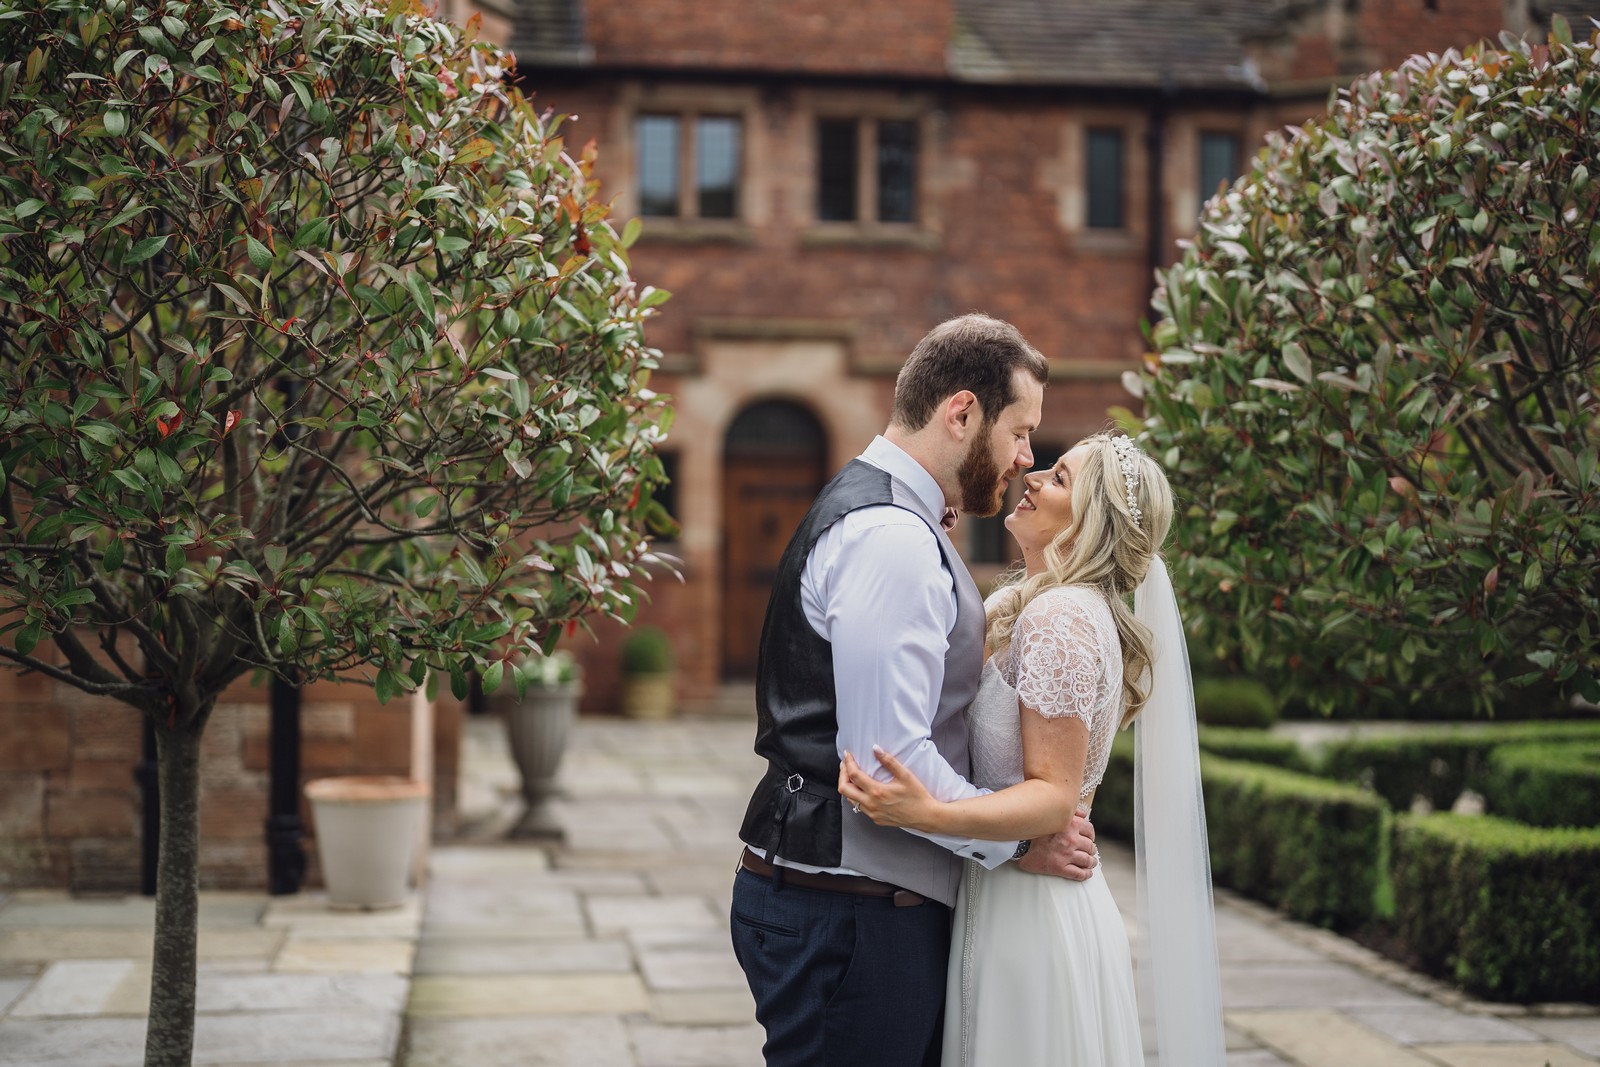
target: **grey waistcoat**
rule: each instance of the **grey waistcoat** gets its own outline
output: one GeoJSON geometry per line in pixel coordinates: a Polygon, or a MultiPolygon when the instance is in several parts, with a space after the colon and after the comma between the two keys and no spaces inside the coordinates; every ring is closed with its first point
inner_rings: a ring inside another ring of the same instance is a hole
{"type": "Polygon", "coordinates": [[[958,613],[945,658],[943,685],[931,724],[931,739],[957,773],[971,774],[965,712],[976,694],[981,670],[985,615],[981,596],[939,520],[907,486],[875,466],[856,459],[840,471],[818,497],[783,554],[769,604],[758,657],[756,752],[768,760],[768,768],[751,799],[739,834],[745,842],[794,862],[827,867],[844,866],[950,905],[955,901],[963,860],[938,845],[900,829],[879,827],[844,805],[835,788],[838,770],[836,701],[831,644],[812,629],[800,602],[800,582],[808,556],[822,532],[849,512],[867,506],[891,504],[915,514],[926,523],[939,544],[944,565],[953,576],[958,613]]]}

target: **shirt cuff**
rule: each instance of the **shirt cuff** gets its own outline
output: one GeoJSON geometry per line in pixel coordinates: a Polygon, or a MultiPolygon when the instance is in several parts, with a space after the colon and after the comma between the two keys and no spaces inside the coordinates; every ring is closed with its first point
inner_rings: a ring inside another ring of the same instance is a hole
{"type": "Polygon", "coordinates": [[[1007,842],[999,842],[975,840],[968,840],[952,850],[958,855],[978,863],[986,869],[993,870],[1011,859],[1020,842],[1015,840],[1007,842]]]}

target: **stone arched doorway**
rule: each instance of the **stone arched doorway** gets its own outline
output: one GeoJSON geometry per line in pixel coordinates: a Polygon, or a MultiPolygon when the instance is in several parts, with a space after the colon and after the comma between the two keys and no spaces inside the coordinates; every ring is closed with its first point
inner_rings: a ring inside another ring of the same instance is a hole
{"type": "Polygon", "coordinates": [[[767,399],[746,406],[732,422],[725,440],[723,478],[722,648],[722,674],[725,679],[754,679],[760,634],[773,581],[782,551],[827,478],[828,445],[826,431],[811,410],[789,400],[767,399]]]}

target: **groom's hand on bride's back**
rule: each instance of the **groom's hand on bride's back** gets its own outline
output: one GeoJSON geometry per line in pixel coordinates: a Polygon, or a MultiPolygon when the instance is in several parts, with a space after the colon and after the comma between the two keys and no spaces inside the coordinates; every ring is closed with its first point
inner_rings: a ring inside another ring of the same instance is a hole
{"type": "Polygon", "coordinates": [[[1017,863],[1020,868],[1029,873],[1061,877],[1076,881],[1083,881],[1091,877],[1099,861],[1094,829],[1087,817],[1076,812],[1068,829],[1053,835],[1034,839],[1026,854],[1017,863]]]}

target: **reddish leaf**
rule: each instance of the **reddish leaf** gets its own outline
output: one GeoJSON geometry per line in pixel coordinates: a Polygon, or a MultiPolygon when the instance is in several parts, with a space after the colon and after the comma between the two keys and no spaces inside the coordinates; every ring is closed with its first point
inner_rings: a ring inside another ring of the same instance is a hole
{"type": "Polygon", "coordinates": [[[223,433],[224,437],[235,427],[241,416],[241,411],[235,409],[229,411],[225,418],[223,433]]]}

